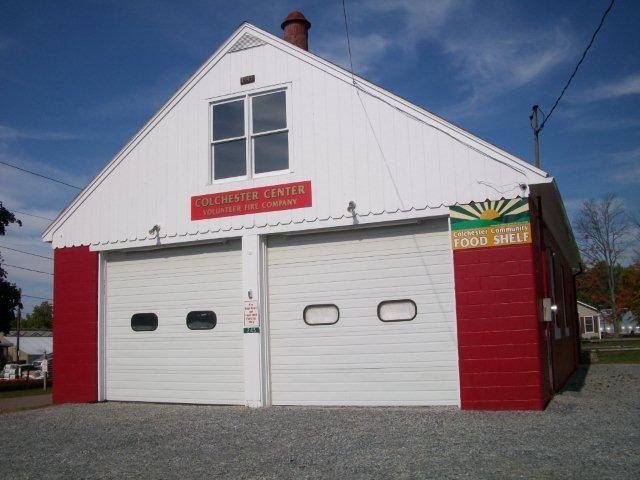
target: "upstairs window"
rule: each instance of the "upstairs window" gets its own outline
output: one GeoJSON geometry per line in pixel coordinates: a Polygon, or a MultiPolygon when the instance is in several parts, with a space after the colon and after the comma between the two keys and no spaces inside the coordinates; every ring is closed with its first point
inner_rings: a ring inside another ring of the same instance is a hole
{"type": "Polygon", "coordinates": [[[246,144],[244,100],[223,103],[213,106],[213,129],[212,136],[213,140],[214,178],[219,179],[245,176],[247,171],[246,154],[246,144]]]}
{"type": "Polygon", "coordinates": [[[281,172],[289,170],[289,147],[287,113],[287,94],[286,90],[250,95],[238,99],[212,104],[212,142],[211,147],[213,180],[249,178],[273,172],[281,172]]]}

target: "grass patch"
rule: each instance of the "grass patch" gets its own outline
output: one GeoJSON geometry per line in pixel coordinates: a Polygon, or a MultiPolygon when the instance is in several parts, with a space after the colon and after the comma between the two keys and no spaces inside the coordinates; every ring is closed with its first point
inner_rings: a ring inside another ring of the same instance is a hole
{"type": "Polygon", "coordinates": [[[584,350],[588,350],[605,348],[628,347],[636,347],[640,348],[640,338],[629,338],[625,339],[606,339],[594,341],[581,341],[583,351],[584,350]]]}
{"type": "Polygon", "coordinates": [[[599,363],[608,364],[640,364],[640,350],[634,350],[636,351],[602,352],[598,352],[598,357],[599,363]]]}
{"type": "Polygon", "coordinates": [[[41,388],[32,388],[34,389],[22,390],[10,391],[0,392],[0,399],[9,398],[22,397],[27,396],[47,394],[52,394],[52,388],[47,388],[46,392],[41,388]]]}

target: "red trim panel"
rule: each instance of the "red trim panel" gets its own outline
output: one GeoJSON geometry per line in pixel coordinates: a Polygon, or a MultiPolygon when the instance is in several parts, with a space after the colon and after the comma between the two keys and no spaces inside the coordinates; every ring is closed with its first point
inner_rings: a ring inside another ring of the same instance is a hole
{"type": "Polygon", "coordinates": [[[98,367],[97,363],[98,295],[98,253],[89,251],[89,247],[72,247],[54,250],[54,311],[53,334],[54,356],[54,377],[53,402],[57,404],[73,402],[90,402],[97,401],[97,379],[98,367]]]}
{"type": "Polygon", "coordinates": [[[453,251],[454,261],[461,398],[461,409],[500,410],[518,409],[529,410],[541,410],[546,404],[540,358],[540,326],[538,318],[536,283],[536,273],[532,243],[510,246],[453,251]]]}

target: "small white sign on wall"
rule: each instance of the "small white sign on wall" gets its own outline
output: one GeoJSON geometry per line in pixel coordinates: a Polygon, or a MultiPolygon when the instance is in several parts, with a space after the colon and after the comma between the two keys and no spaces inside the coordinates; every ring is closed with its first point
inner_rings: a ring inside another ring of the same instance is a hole
{"type": "Polygon", "coordinates": [[[255,327],[259,327],[259,317],[258,302],[254,300],[248,300],[244,302],[244,327],[247,328],[255,327]]]}

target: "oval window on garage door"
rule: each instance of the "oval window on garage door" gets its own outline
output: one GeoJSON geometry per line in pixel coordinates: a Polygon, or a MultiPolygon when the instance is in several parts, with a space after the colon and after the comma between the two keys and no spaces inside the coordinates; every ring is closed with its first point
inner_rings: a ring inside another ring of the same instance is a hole
{"type": "Polygon", "coordinates": [[[212,329],[216,326],[217,322],[217,317],[214,311],[192,311],[188,313],[186,320],[187,327],[191,330],[208,330],[212,329]]]}
{"type": "Polygon", "coordinates": [[[158,323],[158,316],[154,313],[137,313],[132,315],[131,320],[131,326],[132,330],[137,331],[153,331],[157,329],[158,323]]]}
{"type": "Polygon", "coordinates": [[[414,301],[409,299],[402,299],[400,300],[390,300],[379,303],[377,310],[379,319],[384,322],[411,321],[417,316],[417,307],[414,301]]]}
{"type": "Polygon", "coordinates": [[[337,306],[333,304],[318,304],[314,305],[310,305],[306,306],[303,312],[303,318],[305,323],[312,326],[319,325],[331,325],[337,323],[339,319],[339,310],[337,306]]]}

